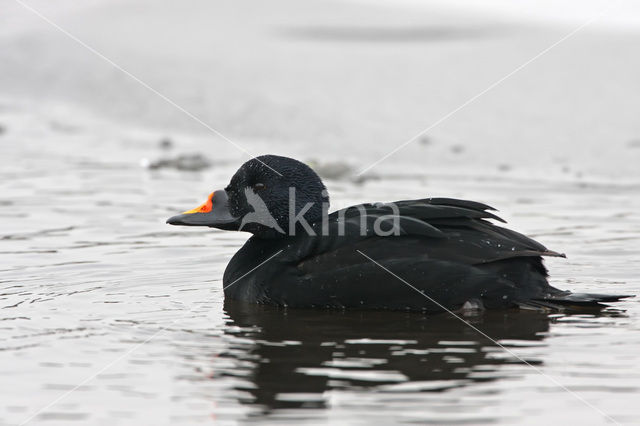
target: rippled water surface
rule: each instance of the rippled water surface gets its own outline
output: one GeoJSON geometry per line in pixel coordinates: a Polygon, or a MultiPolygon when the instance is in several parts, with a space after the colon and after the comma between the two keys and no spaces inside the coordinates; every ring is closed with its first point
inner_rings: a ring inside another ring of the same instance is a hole
{"type": "MultiPolygon", "coordinates": [[[[266,422],[275,424],[324,423],[504,423],[537,424],[562,420],[577,424],[602,424],[610,417],[619,423],[636,424],[640,418],[640,309],[638,299],[629,299],[600,315],[573,315],[532,312],[490,312],[465,317],[470,323],[507,348],[509,353],[450,315],[426,316],[405,313],[300,311],[225,304],[220,281],[225,265],[247,236],[214,230],[169,227],[163,223],[167,216],[199,204],[211,190],[224,186],[243,158],[238,154],[211,157],[212,166],[199,172],[142,168],[139,161],[177,154],[176,149],[160,149],[158,135],[134,131],[126,132],[96,121],[64,122],[51,113],[32,114],[6,104],[1,108],[0,171],[0,418],[1,424],[133,424],[266,422]]],[[[554,286],[581,291],[640,294],[640,185],[630,182],[531,177],[506,171],[460,176],[442,171],[408,174],[399,167],[367,181],[353,180],[350,172],[326,180],[335,208],[356,202],[441,195],[473,199],[495,205],[514,228],[534,236],[553,249],[567,253],[569,258],[548,260],[554,286]]],[[[185,137],[179,148],[187,151],[198,143],[185,137]]]]}

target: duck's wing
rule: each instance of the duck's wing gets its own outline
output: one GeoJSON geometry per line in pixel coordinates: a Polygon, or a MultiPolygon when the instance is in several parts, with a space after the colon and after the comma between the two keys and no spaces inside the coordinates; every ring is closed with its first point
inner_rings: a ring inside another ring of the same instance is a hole
{"type": "Polygon", "coordinates": [[[380,203],[354,206],[332,213],[325,227],[324,238],[317,239],[318,243],[314,255],[350,246],[363,239],[376,238],[390,238],[384,242],[378,242],[382,246],[388,246],[393,237],[415,237],[414,255],[426,255],[430,258],[457,262],[469,265],[478,265],[518,257],[530,257],[549,256],[564,257],[564,255],[550,250],[538,242],[517,232],[496,225],[489,220],[504,222],[504,220],[492,213],[493,208],[478,202],[445,198],[428,198],[416,200],[407,200],[384,204],[380,203]]]}
{"type": "Polygon", "coordinates": [[[441,311],[445,309],[457,309],[477,301],[486,308],[504,308],[518,306],[533,308],[549,308],[580,303],[584,305],[617,299],[623,296],[571,295],[548,285],[541,256],[564,256],[521,234],[496,225],[490,221],[501,221],[488,205],[464,200],[434,198],[402,201],[391,204],[369,204],[354,206],[332,213],[325,222],[312,223],[315,237],[304,233],[292,238],[269,240],[252,237],[236,255],[225,272],[225,295],[230,298],[291,307],[319,307],[441,311]],[[234,266],[234,260],[243,264],[249,259],[260,266],[259,274],[248,274],[246,268],[234,266]]]}
{"type": "Polygon", "coordinates": [[[624,296],[574,295],[549,286],[541,256],[564,256],[521,234],[493,224],[490,220],[502,220],[490,212],[490,206],[469,201],[439,198],[401,201],[393,204],[369,204],[350,207],[330,215],[325,231],[316,238],[301,237],[297,243],[288,243],[282,259],[287,265],[276,278],[277,285],[270,286],[264,295],[265,302],[291,306],[384,309],[405,309],[437,312],[445,309],[458,309],[470,302],[489,308],[504,308],[516,306],[535,308],[553,308],[577,304],[599,306],[602,301],[616,300],[624,296]],[[397,232],[385,234],[392,226],[397,226],[397,232]]]}

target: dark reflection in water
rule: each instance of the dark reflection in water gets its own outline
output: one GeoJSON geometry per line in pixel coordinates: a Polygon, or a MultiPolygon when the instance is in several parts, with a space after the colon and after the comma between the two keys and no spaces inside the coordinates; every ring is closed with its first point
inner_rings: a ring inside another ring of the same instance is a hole
{"type": "MultiPolygon", "coordinates": [[[[221,356],[234,359],[245,370],[228,373],[242,376],[250,382],[241,388],[252,396],[246,403],[262,407],[267,411],[279,408],[325,408],[322,392],[334,389],[373,389],[380,391],[424,391],[437,392],[478,382],[500,379],[499,367],[506,364],[524,364],[520,359],[504,355],[505,351],[451,315],[426,316],[414,313],[384,312],[348,312],[293,310],[286,311],[271,307],[249,305],[227,302],[224,306],[229,318],[225,333],[233,336],[230,350],[221,356]]],[[[539,346],[549,328],[549,314],[526,311],[488,312],[464,318],[485,333],[506,346],[514,343],[518,346],[539,346]]],[[[526,359],[532,365],[540,364],[540,360],[526,359]]]]}

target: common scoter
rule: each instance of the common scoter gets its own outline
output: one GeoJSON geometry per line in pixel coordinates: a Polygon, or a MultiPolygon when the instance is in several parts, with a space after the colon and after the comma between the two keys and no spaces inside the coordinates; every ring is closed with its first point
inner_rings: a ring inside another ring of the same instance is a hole
{"type": "Polygon", "coordinates": [[[213,191],[203,205],[166,220],[171,225],[206,226],[225,230],[246,231],[254,234],[232,258],[223,276],[225,298],[253,303],[305,308],[379,309],[437,312],[464,308],[503,309],[507,308],[560,309],[571,307],[601,307],[603,302],[613,302],[628,296],[581,293],[560,290],[549,285],[542,256],[565,257],[520,233],[496,225],[490,221],[504,222],[490,206],[477,202],[446,198],[428,198],[387,203],[368,203],[328,213],[329,198],[325,187],[318,175],[308,166],[294,159],[272,155],[264,155],[250,160],[241,166],[225,189],[213,191]]]}

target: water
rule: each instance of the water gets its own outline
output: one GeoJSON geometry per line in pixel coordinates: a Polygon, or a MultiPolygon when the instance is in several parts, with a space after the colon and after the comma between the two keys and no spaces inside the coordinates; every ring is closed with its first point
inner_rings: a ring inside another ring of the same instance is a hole
{"type": "MultiPolygon", "coordinates": [[[[465,318],[514,353],[508,353],[455,318],[401,313],[357,312],[310,312],[224,304],[220,278],[227,262],[246,237],[237,233],[165,226],[166,217],[199,203],[210,190],[224,185],[241,160],[234,153],[201,172],[142,168],[139,159],[175,155],[160,147],[158,133],[122,130],[74,111],[75,122],[61,122],[58,115],[4,104],[0,116],[3,126],[0,212],[1,294],[0,374],[3,424],[15,424],[32,418],[34,424],[127,424],[268,422],[358,423],[398,421],[428,423],[534,423],[563,419],[589,424],[606,423],[600,410],[620,423],[636,423],[640,414],[635,403],[640,393],[640,307],[637,299],[628,299],[601,315],[572,315],[529,312],[490,312],[465,318]]],[[[399,171],[360,183],[347,178],[326,180],[336,206],[368,200],[391,200],[403,197],[438,195],[472,198],[499,206],[511,225],[568,254],[569,259],[548,259],[554,286],[583,291],[640,294],[639,265],[640,220],[637,184],[532,179],[503,172],[492,177],[454,177],[445,173],[406,174],[399,171]]],[[[198,138],[183,138],[186,148],[198,138]]]]}
{"type": "MultiPolygon", "coordinates": [[[[149,424],[326,423],[539,424],[543,423],[638,424],[640,417],[640,298],[628,299],[599,315],[496,311],[464,317],[507,350],[449,315],[428,316],[402,313],[301,311],[225,304],[220,283],[224,268],[247,235],[165,225],[166,217],[201,204],[208,193],[223,186],[247,156],[65,36],[13,1],[2,1],[0,43],[0,424],[149,424]],[[198,171],[143,167],[160,159],[193,153],[206,155],[212,166],[198,171]]],[[[80,8],[37,1],[29,3],[251,152],[283,154],[311,162],[325,178],[334,209],[362,202],[440,196],[474,199],[495,206],[512,227],[567,255],[569,259],[547,259],[553,286],[576,291],[640,294],[640,138],[637,33],[583,30],[360,177],[356,174],[571,31],[578,12],[567,27],[544,27],[446,9],[398,9],[353,3],[293,2],[191,2],[189,7],[159,0],[103,3],[97,0],[80,8]]]]}

